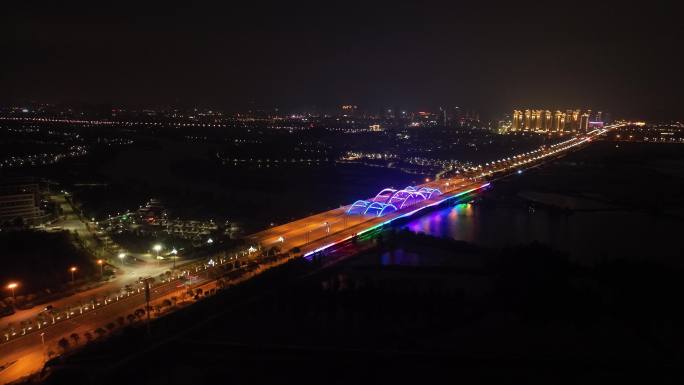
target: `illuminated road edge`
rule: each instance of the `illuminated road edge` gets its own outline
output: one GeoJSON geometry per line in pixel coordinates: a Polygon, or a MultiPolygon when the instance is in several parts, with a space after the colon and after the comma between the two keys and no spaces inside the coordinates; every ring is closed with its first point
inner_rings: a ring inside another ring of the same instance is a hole
{"type": "Polygon", "coordinates": [[[304,257],[308,257],[314,254],[351,239],[381,227],[387,225],[396,220],[412,216],[416,213],[425,209],[439,205],[447,201],[464,195],[487,187],[491,184],[488,182],[478,187],[458,193],[456,194],[440,200],[418,208],[414,210],[403,214],[363,230],[355,234],[353,234],[339,240],[330,243],[308,252],[303,255],[304,257]]]}

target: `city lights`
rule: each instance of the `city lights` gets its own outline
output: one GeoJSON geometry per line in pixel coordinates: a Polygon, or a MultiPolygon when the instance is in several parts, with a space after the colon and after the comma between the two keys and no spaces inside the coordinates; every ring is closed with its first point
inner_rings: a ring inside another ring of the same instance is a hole
{"type": "Polygon", "coordinates": [[[76,266],[73,266],[69,268],[70,274],[71,272],[71,282],[74,283],[75,279],[75,274],[77,270],[78,270],[76,266]]]}
{"type": "Polygon", "coordinates": [[[678,51],[684,36],[677,1],[662,4],[421,2],[307,4],[239,2],[170,4],[58,3],[56,7],[17,1],[4,4],[0,84],[0,276],[0,384],[32,383],[77,384],[366,382],[435,382],[432,378],[479,378],[520,383],[591,382],[592,378],[676,384],[684,327],[678,310],[684,177],[684,87],[678,51]]]}
{"type": "Polygon", "coordinates": [[[17,282],[11,282],[7,285],[7,289],[8,289],[11,291],[13,299],[16,299],[15,292],[16,288],[19,286],[17,282]]]}

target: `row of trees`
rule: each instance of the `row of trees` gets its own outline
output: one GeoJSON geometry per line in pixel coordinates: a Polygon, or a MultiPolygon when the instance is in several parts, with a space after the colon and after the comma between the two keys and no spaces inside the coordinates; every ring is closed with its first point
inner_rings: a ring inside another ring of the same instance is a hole
{"type": "MultiPolygon", "coordinates": [[[[91,332],[84,333],[83,336],[87,342],[91,342],[96,338],[101,338],[117,329],[130,325],[143,320],[147,313],[144,308],[138,308],[133,312],[125,316],[118,317],[115,322],[109,322],[103,327],[98,328],[91,332]]],[[[78,345],[82,337],[77,333],[72,333],[68,337],[63,337],[58,341],[58,345],[63,352],[67,352],[70,348],[78,345]]],[[[174,296],[169,299],[165,299],[158,304],[150,307],[151,314],[159,314],[164,310],[172,307],[176,305],[178,298],[174,296]]],[[[199,288],[193,291],[190,289],[191,295],[203,295],[203,289],[199,288]]]]}

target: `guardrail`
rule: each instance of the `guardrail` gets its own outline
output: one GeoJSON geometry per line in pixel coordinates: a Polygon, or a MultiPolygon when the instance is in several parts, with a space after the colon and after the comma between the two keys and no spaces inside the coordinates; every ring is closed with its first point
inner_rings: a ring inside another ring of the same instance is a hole
{"type": "MultiPolygon", "coordinates": [[[[29,334],[41,331],[55,324],[85,315],[111,304],[118,303],[130,298],[144,295],[145,290],[142,286],[132,290],[126,290],[122,287],[122,292],[75,305],[42,313],[29,321],[22,321],[19,327],[8,327],[0,332],[0,344],[4,344],[29,334]]],[[[213,256],[206,261],[184,265],[177,275],[161,281],[155,285],[150,287],[151,290],[159,291],[179,282],[185,282],[192,273],[210,272],[238,262],[241,267],[244,261],[249,261],[250,257],[227,257],[221,256],[215,261],[213,256]]]]}

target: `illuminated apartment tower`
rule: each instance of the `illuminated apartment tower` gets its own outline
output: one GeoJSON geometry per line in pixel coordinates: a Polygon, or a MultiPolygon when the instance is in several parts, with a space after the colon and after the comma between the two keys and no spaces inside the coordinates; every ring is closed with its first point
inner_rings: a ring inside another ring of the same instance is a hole
{"type": "Polygon", "coordinates": [[[546,110],[544,113],[544,120],[543,129],[546,133],[552,131],[552,124],[553,116],[551,112],[552,111],[546,110]]]}
{"type": "Polygon", "coordinates": [[[514,110],[513,112],[512,127],[512,131],[518,131],[522,130],[523,116],[523,115],[522,111],[518,110],[514,110]]]}
{"type": "Polygon", "coordinates": [[[542,115],[542,110],[535,110],[533,111],[534,125],[534,131],[541,131],[542,127],[543,120],[542,115]]]}
{"type": "Polygon", "coordinates": [[[524,129],[525,131],[529,131],[531,127],[532,112],[528,109],[524,111],[524,129]]]}
{"type": "Polygon", "coordinates": [[[566,114],[558,110],[555,113],[554,131],[557,133],[561,134],[565,131],[565,126],[566,114]]]}
{"type": "MultiPolygon", "coordinates": [[[[567,132],[571,132],[576,131],[576,129],[573,123],[573,119],[574,111],[570,109],[567,109],[565,113],[565,126],[564,131],[567,132]]],[[[577,115],[578,119],[579,115],[577,115]]]]}
{"type": "Polygon", "coordinates": [[[588,131],[588,127],[590,114],[590,110],[586,112],[582,114],[581,113],[580,120],[579,131],[582,132],[586,132],[588,131]]]}

